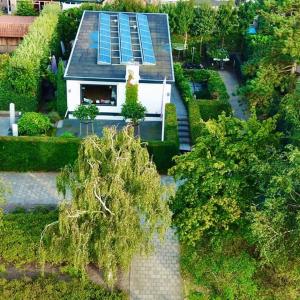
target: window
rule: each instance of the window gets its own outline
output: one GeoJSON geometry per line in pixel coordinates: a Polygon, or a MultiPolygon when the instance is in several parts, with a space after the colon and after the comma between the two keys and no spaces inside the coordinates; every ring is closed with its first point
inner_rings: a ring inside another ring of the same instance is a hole
{"type": "Polygon", "coordinates": [[[103,106],[116,106],[117,104],[117,86],[115,85],[81,85],[81,103],[84,104],[93,104],[103,106]]]}

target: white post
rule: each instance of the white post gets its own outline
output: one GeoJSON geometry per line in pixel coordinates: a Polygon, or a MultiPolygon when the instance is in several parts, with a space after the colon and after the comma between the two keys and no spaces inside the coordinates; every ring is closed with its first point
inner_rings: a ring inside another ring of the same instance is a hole
{"type": "Polygon", "coordinates": [[[12,126],[15,122],[15,105],[14,103],[10,103],[9,107],[10,113],[10,127],[12,127],[12,126]]]}
{"type": "Polygon", "coordinates": [[[13,136],[18,136],[18,124],[12,124],[12,132],[13,136]]]}
{"type": "Polygon", "coordinates": [[[162,130],[161,141],[164,141],[164,132],[165,116],[165,92],[166,82],[166,78],[165,76],[163,83],[162,100],[161,117],[162,115],[162,130]]]}

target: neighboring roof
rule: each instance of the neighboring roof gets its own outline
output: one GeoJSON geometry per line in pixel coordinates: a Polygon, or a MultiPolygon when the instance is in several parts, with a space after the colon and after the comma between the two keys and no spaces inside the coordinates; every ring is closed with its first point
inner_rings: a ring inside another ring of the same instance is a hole
{"type": "Polygon", "coordinates": [[[20,38],[25,36],[28,32],[29,27],[33,22],[35,18],[36,17],[26,16],[0,16],[0,37],[18,37],[20,38]]]}
{"type": "MultiPolygon", "coordinates": [[[[115,81],[124,82],[126,74],[126,64],[122,64],[121,60],[112,59],[111,64],[103,64],[99,63],[99,49],[101,49],[101,45],[99,45],[99,24],[101,24],[99,17],[101,13],[110,14],[112,27],[116,18],[119,18],[120,13],[116,12],[107,12],[85,11],[83,15],[65,73],[65,79],[82,80],[115,81]]],[[[141,64],[139,68],[140,82],[163,82],[166,76],[167,82],[174,82],[173,64],[171,46],[168,18],[167,14],[158,14],[151,13],[147,14],[141,14],[147,17],[155,58],[155,64],[151,65],[141,64]]],[[[136,13],[121,13],[129,16],[131,21],[138,17],[136,13]]],[[[113,42],[113,35],[111,30],[111,45],[113,42]]],[[[119,35],[125,32],[119,29],[119,35]]],[[[100,27],[100,42],[101,40],[101,32],[103,31],[100,27]]],[[[120,49],[122,48],[120,36],[120,49]]],[[[138,59],[135,59],[137,64],[138,59]]]]}

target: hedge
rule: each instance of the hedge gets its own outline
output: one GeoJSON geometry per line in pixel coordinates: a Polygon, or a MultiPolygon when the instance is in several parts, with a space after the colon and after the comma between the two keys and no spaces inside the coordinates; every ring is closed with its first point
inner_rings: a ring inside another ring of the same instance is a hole
{"type": "Polygon", "coordinates": [[[165,140],[173,142],[179,146],[179,140],[178,127],[178,123],[175,104],[171,103],[167,103],[165,107],[165,140]]]}
{"type": "Polygon", "coordinates": [[[201,125],[200,126],[200,121],[201,117],[199,109],[198,100],[195,100],[193,99],[189,101],[188,106],[189,123],[190,127],[190,135],[192,143],[193,144],[195,144],[197,139],[200,135],[201,125]]]}
{"type": "Polygon", "coordinates": [[[188,103],[189,99],[191,99],[193,98],[193,94],[190,86],[189,81],[186,77],[184,73],[184,71],[181,65],[182,64],[176,63],[174,65],[174,70],[176,85],[178,88],[180,92],[181,96],[185,103],[186,104],[188,103]]]}
{"type": "Polygon", "coordinates": [[[22,137],[0,137],[0,171],[57,171],[65,165],[74,162],[77,157],[78,149],[80,143],[80,139],[76,138],[46,137],[29,137],[26,136],[22,137]]]}
{"type": "Polygon", "coordinates": [[[229,103],[223,101],[217,100],[209,100],[199,99],[201,100],[197,100],[197,102],[200,112],[201,117],[205,122],[209,119],[217,119],[218,117],[223,111],[228,115],[231,113],[231,107],[229,103]]]}
{"type": "Polygon", "coordinates": [[[66,82],[64,79],[64,64],[62,60],[60,60],[58,65],[58,69],[56,77],[57,90],[56,93],[56,100],[57,110],[60,116],[63,117],[65,116],[67,109],[67,103],[66,86],[66,82]]]}
{"type": "Polygon", "coordinates": [[[29,32],[15,51],[5,67],[0,84],[0,109],[7,110],[10,102],[14,102],[17,110],[26,111],[35,111],[37,110],[40,93],[40,86],[42,74],[49,64],[49,56],[57,47],[59,41],[56,30],[60,8],[59,4],[50,4],[45,6],[41,14],[30,27],[29,32]]]}

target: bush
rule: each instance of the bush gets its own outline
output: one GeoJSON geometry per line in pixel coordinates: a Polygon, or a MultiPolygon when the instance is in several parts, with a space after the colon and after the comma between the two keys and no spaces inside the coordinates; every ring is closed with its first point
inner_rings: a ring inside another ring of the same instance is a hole
{"type": "Polygon", "coordinates": [[[74,138],[75,136],[72,132],[66,131],[64,132],[63,133],[60,137],[69,138],[74,138]]]}
{"type": "Polygon", "coordinates": [[[47,115],[50,120],[51,123],[54,124],[60,120],[61,120],[61,118],[59,114],[57,113],[59,112],[53,111],[52,111],[47,114],[49,115],[47,115]]]}
{"type": "Polygon", "coordinates": [[[10,280],[0,279],[0,299],[20,300],[18,299],[27,300],[37,299],[50,300],[91,300],[89,299],[98,300],[124,300],[129,298],[124,293],[116,291],[114,292],[105,290],[104,288],[89,281],[82,281],[74,278],[67,281],[61,280],[56,277],[53,276],[49,277],[40,277],[33,279],[28,278],[10,280]]]}
{"type": "Polygon", "coordinates": [[[28,0],[18,0],[17,3],[17,8],[16,15],[21,16],[36,16],[37,14],[36,10],[35,10],[33,2],[28,0]]]}
{"type": "Polygon", "coordinates": [[[0,137],[0,171],[58,171],[66,165],[74,162],[77,157],[80,139],[76,138],[41,137],[40,137],[0,137]]]}
{"type": "Polygon", "coordinates": [[[146,143],[147,145],[148,151],[153,160],[156,165],[158,171],[163,174],[167,174],[168,169],[174,165],[173,157],[179,153],[178,144],[177,145],[173,142],[165,141],[164,142],[160,141],[150,141],[146,143]]]}
{"type": "Polygon", "coordinates": [[[50,119],[46,116],[40,113],[32,112],[27,112],[22,115],[18,122],[18,127],[20,135],[24,135],[33,136],[44,134],[51,128],[51,124],[50,119]]]}
{"type": "Polygon", "coordinates": [[[0,109],[7,110],[10,102],[14,102],[17,110],[26,111],[34,111],[37,109],[40,92],[41,78],[42,72],[46,69],[49,62],[49,55],[57,46],[58,42],[56,30],[60,8],[59,4],[50,4],[45,6],[41,14],[30,27],[29,32],[25,37],[22,42],[14,52],[1,76],[0,87],[0,109]]]}
{"type": "Polygon", "coordinates": [[[179,144],[178,125],[176,110],[176,106],[174,104],[170,103],[167,103],[165,107],[165,132],[164,130],[165,136],[165,140],[167,141],[174,142],[179,148],[179,144]]]}
{"type": "Polygon", "coordinates": [[[181,64],[176,63],[178,64],[174,64],[174,68],[175,78],[176,84],[181,94],[181,96],[185,103],[186,104],[190,101],[188,100],[193,98],[193,94],[188,80],[185,75],[181,65],[181,64]]]}
{"type": "Polygon", "coordinates": [[[64,117],[66,113],[67,109],[67,103],[66,86],[66,82],[64,79],[64,64],[62,60],[60,60],[58,65],[58,69],[56,77],[56,83],[57,87],[56,96],[56,102],[57,110],[61,117],[64,117]]]}
{"type": "Polygon", "coordinates": [[[231,107],[229,103],[223,102],[219,100],[208,100],[200,99],[202,100],[197,100],[197,102],[200,112],[201,117],[205,122],[209,119],[217,119],[218,117],[223,111],[228,115],[231,113],[231,107]]]}
{"type": "Polygon", "coordinates": [[[198,100],[194,100],[193,98],[188,104],[188,110],[190,129],[190,133],[192,144],[195,144],[197,139],[200,135],[201,129],[200,121],[201,117],[198,104],[198,100]]]}

